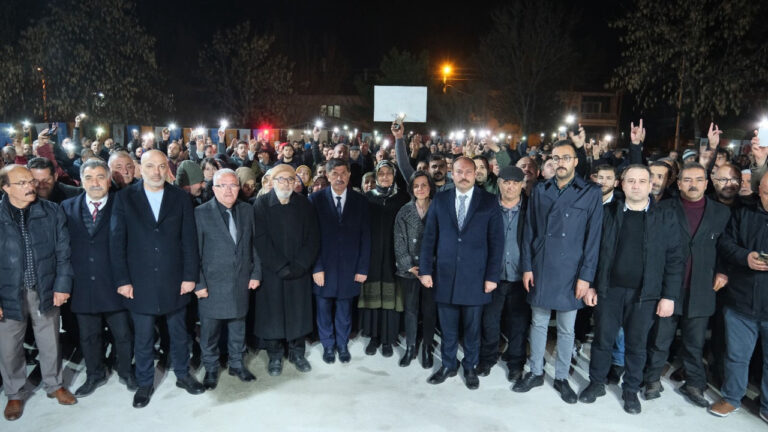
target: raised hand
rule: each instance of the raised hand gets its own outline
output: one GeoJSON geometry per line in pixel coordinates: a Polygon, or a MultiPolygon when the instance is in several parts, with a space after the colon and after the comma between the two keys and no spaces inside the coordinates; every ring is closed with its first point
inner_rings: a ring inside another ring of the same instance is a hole
{"type": "Polygon", "coordinates": [[[640,119],[637,128],[632,121],[630,126],[630,134],[631,144],[638,145],[644,142],[646,133],[645,129],[643,126],[643,119],[640,119]]]}
{"type": "Polygon", "coordinates": [[[707,135],[710,149],[715,149],[719,145],[720,137],[723,131],[719,130],[718,126],[711,122],[709,128],[707,135]]]}

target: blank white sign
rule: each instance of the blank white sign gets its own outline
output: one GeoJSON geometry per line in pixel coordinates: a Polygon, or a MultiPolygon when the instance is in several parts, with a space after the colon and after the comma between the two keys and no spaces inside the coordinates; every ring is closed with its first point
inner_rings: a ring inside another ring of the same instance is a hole
{"type": "Polygon", "coordinates": [[[420,123],[425,123],[427,119],[427,87],[417,86],[374,86],[374,121],[381,122],[390,122],[394,121],[397,114],[402,113],[406,113],[405,122],[420,123]]]}

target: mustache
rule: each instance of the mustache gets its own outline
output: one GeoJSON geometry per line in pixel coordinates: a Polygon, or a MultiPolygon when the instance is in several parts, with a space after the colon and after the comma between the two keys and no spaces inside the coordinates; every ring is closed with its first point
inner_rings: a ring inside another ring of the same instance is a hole
{"type": "Polygon", "coordinates": [[[32,195],[33,196],[37,194],[35,193],[37,192],[31,191],[25,193],[25,196],[28,196],[32,195]]]}
{"type": "Polygon", "coordinates": [[[687,190],[690,192],[697,192],[699,191],[698,188],[694,187],[691,187],[687,190]]]}

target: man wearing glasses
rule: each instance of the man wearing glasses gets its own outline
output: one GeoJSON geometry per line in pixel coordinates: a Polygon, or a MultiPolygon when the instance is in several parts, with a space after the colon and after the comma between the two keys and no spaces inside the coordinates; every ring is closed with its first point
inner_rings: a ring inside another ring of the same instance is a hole
{"type": "Polygon", "coordinates": [[[739,208],[743,205],[742,197],[739,194],[742,179],[741,172],[734,164],[726,163],[718,167],[713,170],[711,175],[714,188],[714,194],[709,197],[727,206],[733,210],[739,208]]]}
{"type": "Polygon", "coordinates": [[[229,373],[244,382],[255,381],[255,376],[247,369],[243,360],[243,354],[245,350],[246,318],[249,302],[249,291],[259,288],[261,277],[261,264],[253,238],[254,220],[253,211],[247,203],[237,201],[240,182],[232,169],[222,169],[215,173],[213,179],[213,191],[215,198],[195,208],[195,219],[200,259],[200,277],[195,289],[200,319],[200,344],[202,352],[202,362],[206,371],[203,384],[208,390],[217,387],[219,362],[219,343],[222,327],[226,326],[229,373]]]}
{"type": "Polygon", "coordinates": [[[262,266],[263,282],[260,288],[254,292],[254,334],[265,342],[269,358],[268,373],[273,376],[281,375],[284,349],[284,340],[288,347],[288,360],[301,372],[309,372],[311,367],[305,356],[305,336],[313,331],[312,294],[311,275],[319,248],[319,229],[315,212],[305,195],[294,192],[296,177],[293,167],[287,164],[281,164],[272,168],[272,191],[258,198],[254,204],[255,224],[255,244],[262,253],[262,266]]]}
{"type": "Polygon", "coordinates": [[[0,372],[8,402],[3,414],[7,420],[15,420],[21,417],[25,398],[26,366],[23,345],[28,321],[31,317],[35,339],[39,350],[43,385],[48,397],[57,399],[60,404],[71,405],[76,403],[76,399],[63,385],[61,357],[59,345],[59,309],[70,297],[73,273],[70,261],[69,233],[66,224],[66,216],[59,206],[48,201],[37,199],[35,189],[39,185],[28,168],[20,165],[9,165],[0,170],[0,183],[4,194],[0,204],[0,266],[3,270],[0,280],[0,372]]]}

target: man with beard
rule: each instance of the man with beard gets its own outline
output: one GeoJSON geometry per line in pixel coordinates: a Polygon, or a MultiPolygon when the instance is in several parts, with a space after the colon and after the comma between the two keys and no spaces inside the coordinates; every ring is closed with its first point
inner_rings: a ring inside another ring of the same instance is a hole
{"type": "MultiPolygon", "coordinates": [[[[348,342],[351,326],[351,314],[352,302],[360,293],[361,284],[367,279],[371,254],[371,239],[369,209],[368,201],[364,196],[349,188],[350,170],[348,160],[340,158],[332,158],[326,165],[326,171],[331,183],[331,187],[313,194],[308,198],[314,205],[318,220],[323,222],[320,226],[320,252],[313,269],[314,292],[317,306],[317,322],[319,338],[324,348],[323,360],[329,364],[335,361],[334,347],[339,352],[339,359],[343,364],[352,360],[348,348],[348,342]]],[[[341,147],[346,147],[342,144],[338,144],[334,152],[341,147]]]]}
{"type": "Polygon", "coordinates": [[[610,165],[601,165],[596,168],[596,182],[601,188],[603,205],[613,202],[616,198],[616,189],[619,185],[619,181],[616,174],[616,168],[610,165]]]}
{"type": "Polygon", "coordinates": [[[281,375],[284,347],[283,340],[288,346],[288,360],[301,372],[309,372],[311,367],[305,356],[305,336],[312,332],[313,326],[311,273],[316,260],[320,244],[319,229],[315,213],[309,201],[302,194],[292,192],[296,178],[295,171],[290,165],[282,164],[273,168],[271,179],[273,186],[272,191],[259,197],[254,204],[255,226],[254,240],[258,249],[262,251],[262,266],[263,284],[254,294],[254,334],[265,342],[269,358],[268,373],[273,376],[281,375]]]}
{"type": "Polygon", "coordinates": [[[219,354],[219,341],[222,334],[222,327],[226,326],[229,375],[235,376],[244,382],[255,381],[255,377],[247,368],[243,360],[245,349],[246,321],[249,291],[259,288],[261,277],[261,268],[259,256],[253,242],[254,218],[251,207],[246,203],[237,201],[239,185],[238,178],[231,169],[221,169],[213,175],[214,198],[195,209],[195,220],[200,258],[200,279],[195,288],[200,320],[200,344],[202,352],[202,362],[206,371],[203,383],[206,389],[214,389],[218,382],[219,354]]]}
{"type": "Polygon", "coordinates": [[[154,391],[154,358],[155,324],[158,318],[165,317],[170,337],[170,346],[177,386],[192,394],[202,394],[206,389],[189,372],[189,342],[185,317],[187,304],[199,275],[199,260],[196,231],[192,204],[181,189],[166,183],[168,164],[166,155],[155,149],[143,154],[141,164],[142,180],[116,194],[111,221],[111,260],[113,273],[118,292],[125,297],[124,303],[129,310],[134,324],[136,376],[138,387],[133,400],[133,407],[142,408],[148,404],[154,391]]]}
{"type": "Polygon", "coordinates": [[[182,161],[181,154],[181,147],[176,141],[172,141],[167,148],[167,152],[169,163],[169,168],[172,174],[176,177],[177,168],[182,161]]]}
{"type": "Polygon", "coordinates": [[[532,192],[526,219],[522,252],[523,285],[529,293],[528,300],[532,307],[532,320],[530,334],[530,372],[514,384],[513,391],[526,392],[544,384],[543,362],[549,322],[552,310],[557,311],[557,356],[554,386],[566,403],[574,403],[578,400],[568,381],[570,361],[574,343],[574,325],[578,309],[584,306],[583,299],[591,290],[597,267],[603,209],[600,188],[593,184],[585,182],[575,171],[578,162],[576,149],[571,142],[564,140],[555,144],[552,153],[552,159],[557,165],[556,176],[543,183],[538,183],[532,192]]]}
{"type": "Polygon", "coordinates": [[[244,140],[238,141],[236,146],[235,151],[231,158],[232,162],[237,165],[238,168],[243,166],[250,167],[252,163],[248,156],[249,147],[248,142],[244,140]]]}
{"type": "Polygon", "coordinates": [[[133,160],[127,152],[123,151],[115,151],[110,157],[108,163],[112,176],[112,183],[111,187],[116,190],[120,189],[133,184],[138,181],[135,177],[135,165],[133,160]]]}
{"type": "Polygon", "coordinates": [[[722,204],[727,206],[732,209],[740,207],[743,203],[739,195],[739,191],[742,180],[740,171],[736,166],[726,162],[719,167],[714,169],[712,173],[712,180],[715,192],[711,198],[715,199],[722,204]]]}
{"type": "Polygon", "coordinates": [[[707,386],[706,374],[702,360],[707,327],[710,316],[714,314],[716,292],[713,288],[712,274],[717,258],[717,242],[730,218],[729,208],[704,196],[707,186],[707,169],[697,163],[686,163],[680,174],[678,182],[680,198],[662,201],[662,206],[671,208],[676,218],[678,235],[683,245],[684,269],[682,289],[672,317],[658,317],[650,334],[648,359],[644,375],[646,401],[660,397],[661,386],[660,379],[663,368],[669,355],[669,348],[674,338],[678,325],[682,331],[681,355],[686,374],[686,383],[678,390],[693,404],[706,408],[709,404],[703,394],[707,386]]]}
{"type": "Polygon", "coordinates": [[[656,202],[669,198],[673,196],[672,192],[669,190],[668,185],[670,181],[672,168],[669,165],[661,161],[657,161],[650,164],[652,189],[651,194],[656,202]]]}
{"type": "MultiPolygon", "coordinates": [[[[445,157],[439,154],[431,154],[428,159],[428,172],[436,187],[436,192],[440,192],[454,188],[453,181],[448,176],[448,166],[445,157]]],[[[414,171],[410,161],[409,155],[406,150],[405,138],[403,138],[404,132],[402,128],[392,131],[396,139],[395,148],[395,155],[398,167],[403,179],[407,182],[411,177],[414,171]]]]}
{"type": "Polygon", "coordinates": [[[495,174],[492,173],[489,165],[488,160],[485,156],[477,155],[472,158],[476,169],[476,176],[475,185],[494,195],[498,195],[499,190],[495,174]]]}
{"type": "Polygon", "coordinates": [[[534,186],[538,180],[539,172],[539,167],[536,161],[532,157],[526,156],[521,158],[517,161],[516,166],[522,170],[524,174],[525,186],[525,192],[528,197],[531,193],[534,186]]]}
{"type": "Polygon", "coordinates": [[[462,361],[466,387],[471,390],[479,388],[479,379],[475,369],[479,363],[483,307],[491,301],[492,294],[500,280],[502,257],[504,250],[504,227],[497,197],[475,186],[475,164],[469,157],[459,157],[454,164],[454,175],[455,189],[436,195],[427,213],[420,254],[419,279],[424,287],[434,289],[442,335],[441,350],[442,365],[427,381],[431,384],[442,384],[447,378],[456,376],[458,368],[457,352],[459,340],[460,322],[463,322],[463,337],[464,357],[462,361]]]}
{"type": "Polygon", "coordinates": [[[137,388],[132,369],[132,335],[129,315],[122,303],[122,297],[116,292],[109,260],[110,255],[109,226],[114,200],[114,192],[110,194],[110,173],[107,164],[99,159],[91,159],[82,164],[80,176],[86,193],[64,201],[61,206],[67,216],[71,248],[77,252],[71,259],[75,275],[72,296],[72,311],[76,315],[80,336],[80,344],[86,364],[86,382],[74,393],[78,397],[86,396],[94,392],[96,388],[106,383],[108,379],[107,371],[104,362],[104,327],[101,320],[106,322],[113,338],[112,349],[116,354],[119,379],[133,392],[137,388]]]}
{"type": "Polygon", "coordinates": [[[0,372],[8,402],[4,412],[6,420],[15,420],[21,417],[27,393],[25,386],[27,380],[25,357],[23,347],[26,330],[30,320],[39,351],[43,385],[48,397],[57,399],[60,404],[71,405],[77,402],[74,396],[64,387],[59,342],[59,307],[69,299],[73,274],[70,259],[69,234],[64,213],[56,204],[36,198],[35,187],[37,182],[26,167],[13,164],[0,169],[0,186],[4,194],[0,203],[0,264],[4,274],[0,280],[0,372]]]}

